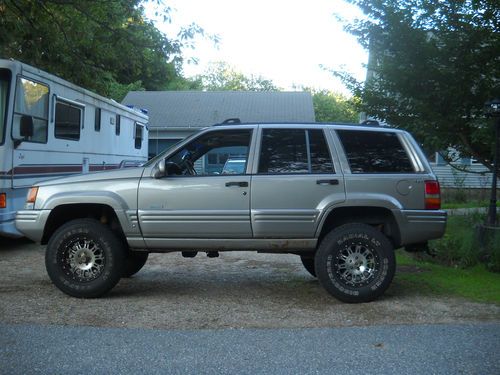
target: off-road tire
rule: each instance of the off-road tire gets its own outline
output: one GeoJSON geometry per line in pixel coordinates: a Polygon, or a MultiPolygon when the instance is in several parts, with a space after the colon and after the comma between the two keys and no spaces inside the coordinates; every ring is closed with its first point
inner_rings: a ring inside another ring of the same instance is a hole
{"type": "Polygon", "coordinates": [[[350,303],[369,302],[383,294],[390,284],[393,278],[396,266],[393,245],[385,235],[371,226],[359,223],[343,225],[333,230],[323,238],[315,256],[315,269],[321,285],[332,295],[341,301],[350,303]]]}
{"type": "Polygon", "coordinates": [[[69,222],[59,228],[51,237],[47,247],[45,259],[46,269],[51,280],[60,290],[69,295],[80,298],[94,298],[102,296],[117,284],[124,270],[125,250],[122,243],[110,228],[93,219],[77,219],[69,222]]]}
{"type": "Polygon", "coordinates": [[[301,261],[304,267],[313,277],[317,277],[315,269],[315,260],[314,256],[308,256],[300,255],[301,261]]]}
{"type": "Polygon", "coordinates": [[[149,253],[145,252],[139,252],[129,251],[126,256],[125,261],[124,271],[121,277],[128,278],[134,275],[141,270],[146,263],[149,255],[149,253]]]}

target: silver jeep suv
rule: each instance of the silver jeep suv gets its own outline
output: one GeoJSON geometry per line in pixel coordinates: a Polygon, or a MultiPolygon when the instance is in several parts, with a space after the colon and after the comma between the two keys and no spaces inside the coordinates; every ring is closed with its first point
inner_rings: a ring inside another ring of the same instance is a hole
{"type": "Polygon", "coordinates": [[[78,297],[99,297],[114,287],[121,277],[130,277],[142,268],[151,252],[181,252],[186,257],[192,257],[201,251],[217,257],[220,251],[255,250],[260,252],[289,253],[300,256],[304,266],[330,294],[345,302],[367,302],[379,296],[389,287],[395,272],[395,248],[404,247],[415,249],[424,246],[428,240],[442,237],[446,223],[446,213],[440,209],[440,191],[438,182],[418,145],[407,132],[383,127],[341,124],[224,124],[206,128],[156,157],[141,167],[68,177],[36,184],[29,192],[25,209],[17,213],[16,224],[18,229],[31,239],[46,245],[46,268],[54,284],[65,293],[78,297]],[[222,173],[227,160],[242,160],[245,164],[240,173],[222,173]]]}

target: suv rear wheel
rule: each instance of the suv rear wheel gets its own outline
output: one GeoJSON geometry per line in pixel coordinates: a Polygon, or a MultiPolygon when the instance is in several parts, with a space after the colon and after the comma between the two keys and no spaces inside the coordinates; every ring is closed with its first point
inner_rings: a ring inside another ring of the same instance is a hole
{"type": "Polygon", "coordinates": [[[333,230],[322,240],[315,257],[315,268],[319,281],[328,292],[341,301],[353,303],[372,301],[382,294],[389,286],[395,273],[395,257],[392,244],[381,232],[368,225],[355,223],[343,225],[333,230]]]}
{"type": "Polygon", "coordinates": [[[69,222],[58,229],[51,238],[47,247],[45,261],[48,274],[54,284],[65,293],[72,296],[82,298],[93,298],[101,296],[114,287],[120,279],[124,270],[125,253],[122,242],[118,238],[108,227],[93,219],[77,219],[69,222]]]}

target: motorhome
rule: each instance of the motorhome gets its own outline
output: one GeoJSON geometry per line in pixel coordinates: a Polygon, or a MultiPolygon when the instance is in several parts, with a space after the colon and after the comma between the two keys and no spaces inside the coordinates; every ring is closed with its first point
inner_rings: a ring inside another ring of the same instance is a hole
{"type": "Polygon", "coordinates": [[[0,236],[17,237],[21,235],[14,226],[15,212],[23,207],[28,188],[37,181],[78,173],[85,173],[137,165],[147,160],[148,149],[148,117],[145,111],[124,106],[36,68],[14,60],[0,60],[0,236]]]}

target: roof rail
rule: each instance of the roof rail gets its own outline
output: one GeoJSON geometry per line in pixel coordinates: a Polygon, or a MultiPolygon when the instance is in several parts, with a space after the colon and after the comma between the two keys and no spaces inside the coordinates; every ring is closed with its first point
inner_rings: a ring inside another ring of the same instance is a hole
{"type": "Polygon", "coordinates": [[[362,122],[361,121],[361,125],[368,126],[376,126],[376,127],[380,126],[379,122],[376,120],[366,120],[362,122]]]}
{"type": "Polygon", "coordinates": [[[238,118],[231,118],[224,120],[221,124],[221,125],[236,124],[241,124],[241,120],[238,118]]]}

